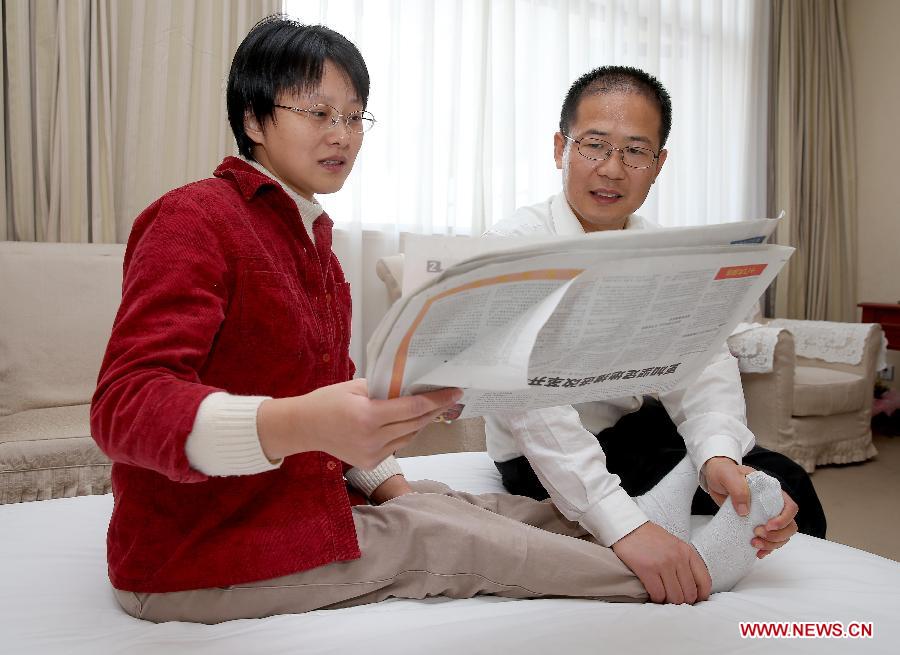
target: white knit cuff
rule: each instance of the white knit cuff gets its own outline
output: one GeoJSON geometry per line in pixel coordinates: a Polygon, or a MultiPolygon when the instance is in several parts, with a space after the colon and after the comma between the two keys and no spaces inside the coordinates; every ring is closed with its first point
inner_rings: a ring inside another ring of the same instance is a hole
{"type": "Polygon", "coordinates": [[[376,488],[389,478],[395,475],[402,474],[402,471],[394,456],[390,456],[384,460],[374,469],[367,471],[357,467],[351,468],[345,473],[345,477],[351,485],[360,491],[368,498],[376,488]]]}
{"type": "Polygon", "coordinates": [[[257,414],[260,404],[270,397],[260,396],[239,396],[221,392],[215,392],[206,397],[198,408],[193,427],[185,445],[186,455],[192,468],[207,475],[214,476],[249,475],[277,469],[283,460],[273,462],[267,458],[260,443],[257,428],[257,414]]]}

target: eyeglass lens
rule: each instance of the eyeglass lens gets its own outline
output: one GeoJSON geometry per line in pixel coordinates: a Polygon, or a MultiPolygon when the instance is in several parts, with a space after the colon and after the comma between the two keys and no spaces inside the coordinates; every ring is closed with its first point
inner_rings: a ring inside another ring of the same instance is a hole
{"type": "Polygon", "coordinates": [[[363,111],[350,113],[342,116],[337,109],[326,104],[317,104],[306,110],[306,114],[323,129],[337,125],[342,119],[352,132],[359,133],[363,133],[372,127],[375,121],[373,116],[368,112],[363,111]]]}
{"type": "Polygon", "coordinates": [[[579,153],[586,158],[599,161],[607,160],[616,149],[622,153],[623,163],[634,168],[648,168],[652,165],[655,158],[653,152],[648,149],[636,146],[630,146],[620,149],[603,140],[588,137],[580,140],[577,144],[579,153]]]}

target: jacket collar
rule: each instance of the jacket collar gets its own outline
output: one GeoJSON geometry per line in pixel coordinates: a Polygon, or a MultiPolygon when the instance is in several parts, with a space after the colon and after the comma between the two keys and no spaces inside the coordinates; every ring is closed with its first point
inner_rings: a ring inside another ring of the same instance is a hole
{"type": "Polygon", "coordinates": [[[269,187],[280,188],[277,182],[258,171],[248,163],[234,156],[227,156],[214,172],[214,177],[233,180],[246,200],[252,200],[262,188],[269,187]]]}

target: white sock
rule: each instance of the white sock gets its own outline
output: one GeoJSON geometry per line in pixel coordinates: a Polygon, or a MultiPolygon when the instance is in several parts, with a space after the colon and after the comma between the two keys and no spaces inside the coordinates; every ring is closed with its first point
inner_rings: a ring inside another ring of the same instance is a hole
{"type": "Polygon", "coordinates": [[[692,500],[698,486],[698,477],[696,469],[690,459],[686,456],[656,485],[648,492],[634,499],[636,503],[647,516],[650,521],[659,525],[683,541],[688,541],[690,533],[690,512],[692,500]]]}
{"type": "Polygon", "coordinates": [[[729,497],[710,522],[692,535],[691,542],[705,563],[712,579],[712,592],[729,591],[748,573],[756,559],[757,549],[750,543],[754,536],[753,532],[756,527],[765,523],[782,511],[784,503],[780,484],[776,479],[760,471],[754,471],[746,476],[750,492],[750,512],[744,517],[737,514],[729,497]]]}

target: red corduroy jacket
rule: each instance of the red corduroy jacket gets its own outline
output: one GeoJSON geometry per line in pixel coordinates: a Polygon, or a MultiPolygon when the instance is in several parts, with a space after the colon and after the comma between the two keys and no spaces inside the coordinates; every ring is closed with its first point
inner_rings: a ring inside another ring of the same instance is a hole
{"type": "Polygon", "coordinates": [[[140,592],[168,592],[268,579],[360,556],[350,507],[365,500],[346,486],[343,476],[346,465],[323,452],[306,453],[286,458],[279,469],[249,476],[208,477],[191,468],[184,452],[200,401],[216,390],[242,395],[294,396],[352,378],[354,369],[349,354],[351,300],[349,287],[331,247],[332,221],[324,214],[314,224],[316,243],[307,235],[294,201],[275,182],[237,158],[229,157],[215,170],[214,177],[174,190],[156,201],[136,219],[125,253],[122,303],[115,320],[91,407],[91,434],[111,460],[114,507],[107,540],[110,579],[116,589],[140,592]]]}

